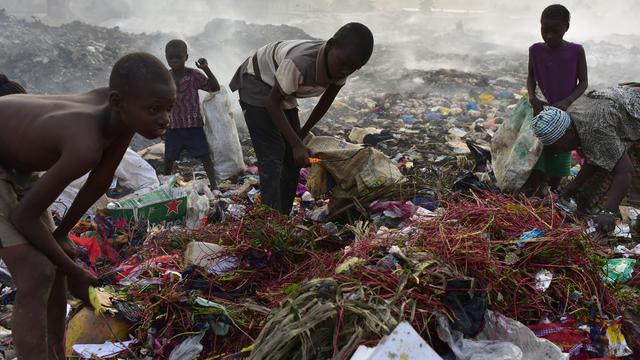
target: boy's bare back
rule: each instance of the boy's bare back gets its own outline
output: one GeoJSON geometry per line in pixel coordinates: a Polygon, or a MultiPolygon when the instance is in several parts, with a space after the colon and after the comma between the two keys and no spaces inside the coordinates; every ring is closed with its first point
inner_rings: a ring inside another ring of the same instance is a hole
{"type": "MultiPolygon", "coordinates": [[[[6,168],[27,172],[45,171],[52,167],[62,156],[81,159],[100,159],[103,151],[111,141],[108,135],[103,133],[107,121],[111,117],[108,108],[108,89],[104,88],[80,95],[58,96],[19,95],[0,98],[0,126],[3,130],[0,134],[0,165],[6,168]]],[[[121,129],[121,133],[111,135],[127,136],[134,133],[127,129],[121,129]]],[[[91,167],[83,170],[90,171],[91,167]]]]}

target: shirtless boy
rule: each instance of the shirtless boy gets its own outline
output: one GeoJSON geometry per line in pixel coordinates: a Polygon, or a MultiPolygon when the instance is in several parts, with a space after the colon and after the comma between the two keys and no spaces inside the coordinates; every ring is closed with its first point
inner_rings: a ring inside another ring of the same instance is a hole
{"type": "Polygon", "coordinates": [[[66,289],[68,284],[70,293],[81,300],[88,301],[88,288],[96,279],[75,263],[67,234],[86,211],[108,188],[114,173],[134,134],[138,133],[147,138],[155,138],[164,134],[169,123],[169,115],[175,100],[175,87],[173,79],[161,61],[147,53],[133,53],[123,57],[114,65],[107,88],[97,89],[84,94],[61,96],[13,95],[0,98],[0,254],[12,275],[17,291],[13,314],[13,333],[18,359],[65,359],[63,341],[65,329],[66,289]],[[90,176],[59,226],[54,231],[48,208],[69,183],[88,172],[90,176]],[[34,173],[47,171],[40,179],[34,173]]]}

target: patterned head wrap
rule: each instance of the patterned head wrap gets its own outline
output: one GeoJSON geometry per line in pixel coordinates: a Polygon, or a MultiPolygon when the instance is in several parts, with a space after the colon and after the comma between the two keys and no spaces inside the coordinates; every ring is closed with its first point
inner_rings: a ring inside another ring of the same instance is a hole
{"type": "Polygon", "coordinates": [[[543,111],[533,118],[532,122],[532,126],[534,133],[544,145],[551,145],[560,139],[565,133],[571,123],[571,120],[568,113],[560,109],[553,107],[545,107],[543,111]]]}

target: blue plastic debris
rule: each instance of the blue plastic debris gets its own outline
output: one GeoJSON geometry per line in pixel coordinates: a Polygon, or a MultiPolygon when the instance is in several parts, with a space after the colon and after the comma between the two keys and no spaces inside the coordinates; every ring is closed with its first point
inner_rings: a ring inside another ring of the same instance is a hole
{"type": "Polygon", "coordinates": [[[478,104],[474,101],[470,101],[466,104],[465,108],[468,110],[478,110],[479,108],[478,104]]]}
{"type": "Polygon", "coordinates": [[[425,120],[430,121],[435,121],[440,120],[442,119],[442,115],[438,112],[428,112],[424,114],[424,116],[425,120]]]}
{"type": "MultiPolygon", "coordinates": [[[[522,240],[531,240],[537,238],[538,238],[544,235],[544,230],[541,230],[536,229],[522,233],[519,239],[522,240]]],[[[525,243],[523,242],[519,242],[515,244],[520,247],[524,247],[525,243]]]]}
{"type": "Polygon", "coordinates": [[[410,125],[414,123],[415,119],[413,115],[404,115],[403,118],[403,122],[408,125],[410,125]]]}
{"type": "Polygon", "coordinates": [[[412,201],[412,203],[416,205],[424,208],[430,211],[433,211],[437,209],[438,205],[438,201],[432,198],[428,197],[415,197],[412,201]]]}
{"type": "Polygon", "coordinates": [[[505,99],[512,98],[514,93],[508,90],[505,89],[500,91],[495,96],[500,99],[505,99]]]}

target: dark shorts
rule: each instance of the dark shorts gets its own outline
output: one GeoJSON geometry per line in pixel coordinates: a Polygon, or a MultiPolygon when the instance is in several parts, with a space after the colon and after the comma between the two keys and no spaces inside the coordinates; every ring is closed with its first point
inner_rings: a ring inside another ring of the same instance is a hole
{"type": "Polygon", "coordinates": [[[185,128],[167,129],[165,141],[165,159],[173,161],[178,160],[182,151],[186,150],[191,157],[195,158],[199,158],[205,155],[209,154],[209,147],[203,127],[194,127],[190,128],[185,128]]]}

